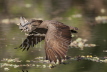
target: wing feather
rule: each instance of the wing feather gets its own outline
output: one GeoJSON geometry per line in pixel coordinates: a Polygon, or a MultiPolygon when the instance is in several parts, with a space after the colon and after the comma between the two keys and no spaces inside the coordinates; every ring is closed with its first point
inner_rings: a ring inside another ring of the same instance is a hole
{"type": "Polygon", "coordinates": [[[57,27],[54,23],[54,27],[56,27],[53,31],[51,27],[51,30],[49,29],[46,35],[45,40],[45,45],[46,59],[50,61],[50,62],[54,61],[56,63],[58,59],[59,63],[61,63],[63,58],[64,60],[66,58],[67,50],[68,52],[68,47],[71,41],[71,32],[69,27],[65,25],[62,25],[58,26],[57,24],[57,27]]]}
{"type": "Polygon", "coordinates": [[[43,34],[46,34],[47,30],[48,29],[38,28],[36,29],[28,34],[30,35],[28,36],[27,37],[19,47],[20,49],[21,47],[22,51],[27,50],[29,50],[30,47],[35,47],[33,46],[37,44],[46,38],[45,37],[43,34]],[[38,35],[39,32],[40,35],[38,35]]]}

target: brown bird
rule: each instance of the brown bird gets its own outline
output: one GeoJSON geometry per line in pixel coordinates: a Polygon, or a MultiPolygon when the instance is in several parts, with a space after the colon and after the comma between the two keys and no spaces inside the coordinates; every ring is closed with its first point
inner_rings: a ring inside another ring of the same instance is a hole
{"type": "Polygon", "coordinates": [[[19,48],[23,49],[23,52],[26,48],[27,50],[31,47],[35,47],[33,46],[37,44],[40,42],[45,39],[45,46],[46,60],[49,60],[51,62],[55,62],[56,64],[57,60],[60,64],[62,61],[62,59],[66,59],[66,55],[67,55],[68,48],[71,42],[71,33],[76,33],[77,28],[75,27],[68,26],[60,22],[52,20],[47,20],[45,21],[32,19],[31,21],[27,21],[24,17],[20,17],[20,20],[19,29],[23,31],[28,33],[28,36],[27,37],[19,47],[19,48]]]}

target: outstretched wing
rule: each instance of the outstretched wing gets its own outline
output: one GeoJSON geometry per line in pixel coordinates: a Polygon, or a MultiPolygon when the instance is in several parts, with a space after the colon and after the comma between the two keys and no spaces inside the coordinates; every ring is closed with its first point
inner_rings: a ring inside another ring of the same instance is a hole
{"type": "Polygon", "coordinates": [[[46,38],[43,36],[41,36],[37,35],[39,36],[31,35],[31,36],[27,36],[27,37],[19,47],[19,48],[23,49],[23,52],[26,48],[28,51],[30,47],[35,47],[33,46],[37,44],[46,38]]]}
{"type": "Polygon", "coordinates": [[[45,39],[45,36],[43,34],[46,34],[47,31],[47,29],[44,29],[44,28],[36,28],[36,26],[43,21],[42,20],[35,20],[35,21],[32,20],[32,21],[28,22],[24,17],[20,17],[20,24],[19,24],[19,28],[21,31],[24,31],[24,32],[30,32],[26,39],[23,41],[23,43],[18,47],[24,50],[23,51],[26,49],[28,50],[30,47],[34,47],[34,45],[38,44],[40,42],[45,39]],[[32,23],[34,23],[35,25],[33,26],[33,24],[32,23]],[[37,24],[37,25],[36,24],[37,24]],[[42,34],[42,35],[41,35],[42,34]]]}
{"type": "Polygon", "coordinates": [[[61,25],[63,26],[58,26],[60,27],[56,26],[53,26],[57,28],[54,30],[48,31],[45,39],[45,45],[46,59],[50,61],[51,63],[52,61],[56,63],[58,60],[60,64],[62,61],[62,59],[66,59],[66,55],[67,53],[68,47],[71,41],[71,32],[69,27],[67,26],[61,25]]]}
{"type": "Polygon", "coordinates": [[[28,51],[30,47],[34,47],[34,45],[38,44],[40,42],[45,39],[45,35],[47,31],[47,29],[39,28],[36,29],[30,33],[29,32],[29,36],[27,36],[27,37],[19,47],[19,48],[23,49],[23,52],[26,48],[28,51]]]}

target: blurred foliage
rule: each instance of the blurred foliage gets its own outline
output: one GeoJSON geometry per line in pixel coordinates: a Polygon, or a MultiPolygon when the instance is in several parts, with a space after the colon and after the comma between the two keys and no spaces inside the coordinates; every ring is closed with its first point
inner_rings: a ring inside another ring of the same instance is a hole
{"type": "MultiPolygon", "coordinates": [[[[15,0],[0,0],[0,15],[8,17],[16,17],[20,16],[31,17],[39,17],[46,18],[50,17],[52,18],[54,17],[63,15],[65,13],[69,15],[69,12],[71,15],[73,11],[78,12],[78,10],[80,10],[79,13],[82,13],[85,17],[85,15],[88,16],[94,16],[101,15],[103,14],[100,11],[102,8],[107,9],[106,6],[107,3],[106,0],[88,0],[90,1],[86,0],[80,0],[82,1],[78,0],[17,0],[19,1],[15,0]]],[[[106,15],[106,11],[105,13],[103,15],[106,15]]]]}

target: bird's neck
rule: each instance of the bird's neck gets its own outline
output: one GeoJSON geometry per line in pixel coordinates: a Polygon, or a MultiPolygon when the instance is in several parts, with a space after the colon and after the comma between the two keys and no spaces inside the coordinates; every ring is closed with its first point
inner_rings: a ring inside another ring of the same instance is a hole
{"type": "Polygon", "coordinates": [[[45,21],[44,21],[40,24],[38,28],[43,28],[48,29],[48,27],[49,21],[47,20],[45,21]]]}

